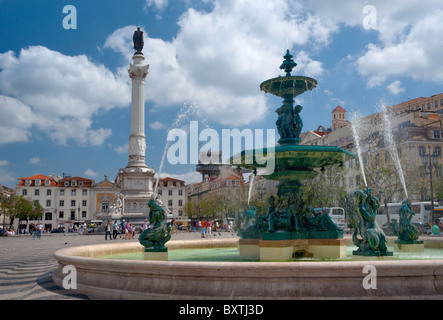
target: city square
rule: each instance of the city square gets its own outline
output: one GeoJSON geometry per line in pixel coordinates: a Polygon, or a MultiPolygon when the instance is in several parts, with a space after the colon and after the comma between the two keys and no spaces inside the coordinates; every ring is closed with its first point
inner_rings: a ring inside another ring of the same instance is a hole
{"type": "MultiPolygon", "coordinates": [[[[343,12],[314,1],[282,0],[253,7],[255,16],[249,14],[249,1],[233,3],[220,0],[180,4],[147,0],[143,6],[132,4],[126,8],[138,17],[123,23],[127,25],[92,28],[84,49],[72,49],[71,44],[87,38],[81,23],[86,6],[49,4],[52,11],[60,8],[57,33],[60,43],[46,43],[45,37],[37,32],[40,43],[26,43],[4,31],[10,43],[0,49],[0,116],[11,121],[0,122],[1,260],[1,300],[298,300],[303,299],[440,300],[443,292],[443,174],[441,161],[443,102],[441,66],[433,50],[422,49],[428,38],[420,36],[441,16],[441,9],[417,13],[419,2],[367,5],[356,1],[343,12]],[[177,26],[163,25],[165,12],[174,12],[177,26]],[[398,9],[405,14],[406,25],[397,22],[398,9]],[[235,33],[222,22],[227,20],[240,28],[235,33]],[[268,35],[265,26],[278,29],[280,35],[268,35]],[[29,73],[29,65],[37,65],[37,72],[29,73]],[[225,42],[212,40],[222,34],[225,42]],[[200,26],[211,20],[210,29],[200,26]],[[435,77],[424,77],[432,69],[435,77]]],[[[262,315],[263,306],[252,305],[239,312],[262,315]]],[[[180,313],[213,312],[187,306],[180,313]]],[[[19,11],[10,3],[4,5],[11,17],[19,11]]],[[[99,4],[90,5],[90,15],[99,4]]]]}

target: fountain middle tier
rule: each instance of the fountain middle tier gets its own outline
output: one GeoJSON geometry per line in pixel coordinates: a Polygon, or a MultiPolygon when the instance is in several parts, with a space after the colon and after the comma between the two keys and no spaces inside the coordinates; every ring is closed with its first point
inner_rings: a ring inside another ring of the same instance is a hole
{"type": "Polygon", "coordinates": [[[263,176],[268,179],[282,181],[291,180],[302,180],[314,178],[319,172],[314,169],[321,169],[335,165],[343,165],[343,163],[356,157],[351,153],[338,147],[332,146],[309,146],[287,145],[258,149],[243,151],[230,159],[230,163],[247,169],[266,169],[263,176]]]}

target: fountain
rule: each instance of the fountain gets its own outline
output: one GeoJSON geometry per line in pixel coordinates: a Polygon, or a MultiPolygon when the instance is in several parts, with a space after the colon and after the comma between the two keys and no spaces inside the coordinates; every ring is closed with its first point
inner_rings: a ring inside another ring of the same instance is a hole
{"type": "MultiPolygon", "coordinates": [[[[278,127],[281,135],[280,144],[274,150],[276,171],[266,174],[266,178],[280,181],[277,195],[268,198],[269,208],[265,216],[255,216],[254,208],[250,208],[248,219],[255,217],[255,222],[250,219],[241,239],[206,239],[187,241],[167,241],[169,236],[167,225],[159,223],[160,236],[152,238],[146,233],[141,237],[144,242],[130,242],[83,246],[62,249],[53,254],[59,266],[51,277],[57,285],[64,287],[67,279],[75,282],[73,293],[86,295],[92,299],[147,299],[176,300],[279,299],[370,299],[441,298],[443,291],[443,260],[340,261],[345,244],[353,245],[351,239],[344,239],[342,233],[324,217],[313,216],[308,201],[304,200],[300,189],[302,180],[318,175],[317,170],[332,165],[340,165],[355,156],[337,147],[299,146],[299,134],[302,125],[300,116],[301,106],[293,107],[293,97],[315,87],[317,82],[312,78],[291,76],[290,71],[294,64],[288,51],[282,66],[287,73],[285,77],[278,77],[264,82],[261,87],[263,91],[275,94],[284,98],[284,105],[279,109],[278,127]],[[170,252],[180,249],[213,248],[237,248],[259,258],[242,261],[219,261],[133,260],[104,257],[135,252],[143,254],[145,246],[161,248],[166,247],[170,252]],[[365,286],[368,264],[376,270],[377,290],[365,286]],[[319,257],[320,262],[293,259],[293,255],[319,257]],[[332,253],[334,259],[326,259],[332,253]]],[[[241,166],[259,169],[261,161],[245,161],[250,153],[243,152],[230,160],[239,162],[241,166]]],[[[443,248],[443,244],[435,238],[425,240],[425,247],[443,248]]],[[[367,241],[384,249],[382,238],[378,234],[378,242],[371,239],[367,241]]],[[[392,245],[392,239],[388,239],[387,245],[392,245]]],[[[267,154],[266,150],[255,154],[267,154]]],[[[361,250],[366,245],[363,240],[361,250]]]]}
{"type": "Polygon", "coordinates": [[[276,203],[270,206],[275,208],[267,217],[269,226],[264,223],[258,223],[254,226],[260,229],[253,233],[250,226],[245,230],[240,230],[240,255],[250,256],[259,252],[260,260],[287,260],[296,255],[302,255],[324,258],[338,258],[343,257],[345,249],[345,242],[342,231],[332,222],[327,214],[315,215],[313,209],[303,196],[301,189],[301,181],[315,177],[322,170],[328,166],[341,165],[346,161],[355,158],[353,154],[338,147],[326,146],[299,146],[300,136],[303,124],[300,114],[303,107],[295,104],[294,98],[299,95],[316,87],[318,81],[308,77],[291,75],[292,70],[297,64],[292,60],[292,56],[288,49],[280,68],[286,72],[285,76],[280,76],[265,81],[260,85],[260,89],[265,92],[283,98],[283,105],[276,110],[278,117],[276,124],[280,137],[279,141],[272,154],[266,148],[257,150],[246,150],[230,159],[231,163],[247,169],[256,170],[264,167],[263,161],[258,161],[257,155],[273,156],[275,160],[275,171],[263,175],[264,178],[279,181],[276,203]],[[255,234],[256,238],[251,238],[249,234],[255,234]]]}

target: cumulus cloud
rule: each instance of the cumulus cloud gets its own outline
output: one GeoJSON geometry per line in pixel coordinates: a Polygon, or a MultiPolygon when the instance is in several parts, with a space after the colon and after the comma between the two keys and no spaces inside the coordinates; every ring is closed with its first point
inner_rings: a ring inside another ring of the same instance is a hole
{"type": "Polygon", "coordinates": [[[401,81],[398,81],[398,80],[391,83],[387,86],[388,91],[393,94],[396,95],[400,93],[405,91],[405,89],[401,87],[401,81]]]}
{"type": "Polygon", "coordinates": [[[33,126],[46,133],[52,139],[59,144],[66,145],[68,139],[73,139],[83,145],[101,145],[111,134],[111,130],[107,128],[93,128],[93,116],[117,107],[123,107],[128,105],[130,101],[130,92],[128,83],[123,81],[102,65],[93,64],[85,55],[75,56],[68,56],[41,46],[35,46],[20,50],[18,57],[11,50],[0,55],[0,113],[0,119],[13,119],[7,123],[0,121],[0,143],[20,141],[26,141],[30,135],[30,130],[33,126]],[[8,138],[1,133],[5,130],[12,130],[8,138]],[[10,105],[14,105],[14,112],[7,110],[10,105]]]}
{"type": "Polygon", "coordinates": [[[85,171],[84,175],[85,173],[85,176],[94,178],[98,176],[98,173],[89,168],[85,171]]]}
{"type": "MultiPolygon", "coordinates": [[[[267,101],[268,97],[259,91],[259,84],[264,80],[283,74],[278,68],[288,47],[307,45],[327,46],[331,35],[338,30],[337,26],[312,14],[306,12],[301,4],[283,0],[268,1],[245,0],[241,1],[213,1],[213,6],[210,10],[202,11],[190,8],[178,20],[179,30],[176,36],[170,41],[150,37],[144,29],[145,45],[143,52],[147,62],[151,65],[146,81],[146,100],[154,102],[157,107],[164,107],[191,102],[207,114],[210,119],[224,125],[241,126],[262,120],[268,110],[267,101]]],[[[120,53],[124,56],[126,65],[122,69],[126,69],[132,55],[132,35],[136,26],[127,26],[113,32],[106,40],[104,47],[120,53]]],[[[303,75],[319,76],[323,71],[321,62],[313,60],[307,52],[294,50],[293,54],[298,65],[294,73],[303,75]]]]}
{"type": "Polygon", "coordinates": [[[41,164],[41,159],[38,157],[34,157],[32,158],[27,162],[34,165],[41,165],[42,163],[41,164]]]}
{"type": "Polygon", "coordinates": [[[155,130],[159,130],[165,128],[165,125],[162,123],[158,121],[155,121],[149,124],[149,125],[151,129],[155,130]]]}

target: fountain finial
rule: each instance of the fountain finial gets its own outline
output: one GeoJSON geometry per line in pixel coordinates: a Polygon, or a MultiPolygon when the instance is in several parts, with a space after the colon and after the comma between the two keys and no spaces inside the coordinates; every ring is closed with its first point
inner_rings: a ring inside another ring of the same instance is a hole
{"type": "Polygon", "coordinates": [[[294,57],[290,54],[289,49],[286,52],[285,56],[283,56],[285,59],[281,65],[280,68],[286,72],[286,76],[291,76],[292,69],[296,66],[297,66],[297,62],[296,64],[292,59],[294,57]]]}

